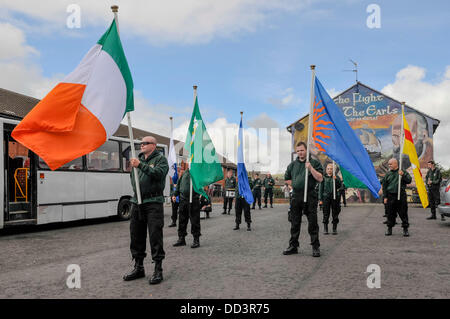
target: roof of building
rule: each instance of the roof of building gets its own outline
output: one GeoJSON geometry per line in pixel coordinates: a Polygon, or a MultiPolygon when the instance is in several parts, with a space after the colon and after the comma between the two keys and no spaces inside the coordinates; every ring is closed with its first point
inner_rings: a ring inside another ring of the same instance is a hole
{"type": "MultiPolygon", "coordinates": [[[[15,92],[6,89],[0,88],[0,114],[4,117],[6,117],[19,120],[25,117],[31,110],[35,106],[40,102],[40,100],[32,97],[15,92]]],[[[136,128],[133,128],[133,134],[134,138],[139,140],[146,136],[150,135],[155,137],[158,143],[169,146],[170,138],[162,135],[136,128]]],[[[119,128],[113,135],[117,137],[123,137],[128,138],[128,126],[126,125],[120,124],[119,128]]],[[[227,168],[237,168],[236,164],[230,161],[225,157],[217,153],[220,163],[227,168]]],[[[181,150],[180,151],[179,156],[183,156],[187,158],[187,154],[185,154],[184,146],[184,142],[174,139],[174,145],[181,150]],[[176,144],[183,143],[180,145],[176,144]]]]}

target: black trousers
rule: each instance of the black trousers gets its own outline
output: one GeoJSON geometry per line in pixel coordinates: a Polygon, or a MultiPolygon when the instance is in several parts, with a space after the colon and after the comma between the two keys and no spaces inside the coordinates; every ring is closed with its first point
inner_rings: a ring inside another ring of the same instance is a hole
{"type": "Polygon", "coordinates": [[[191,234],[195,237],[201,237],[200,229],[201,231],[200,222],[200,203],[198,197],[194,197],[190,206],[189,199],[181,199],[180,202],[179,211],[178,209],[179,214],[178,237],[185,237],[187,234],[187,225],[189,220],[191,224],[191,234]],[[189,206],[192,208],[189,211],[189,206]]]}
{"type": "Polygon", "coordinates": [[[179,202],[173,202],[172,200],[172,213],[171,218],[174,224],[175,222],[176,224],[178,213],[179,202]]]}
{"type": "Polygon", "coordinates": [[[439,187],[429,187],[428,190],[429,206],[431,210],[431,214],[434,215],[436,214],[436,208],[440,203],[440,196],[439,187]]]}
{"type": "Polygon", "coordinates": [[[254,189],[252,193],[253,193],[254,201],[252,207],[254,210],[256,202],[258,199],[258,207],[261,208],[261,188],[257,188],[255,189],[254,189]]]}
{"type": "Polygon", "coordinates": [[[301,194],[293,194],[291,201],[290,217],[291,221],[291,231],[290,229],[291,236],[289,241],[289,245],[295,247],[299,247],[299,238],[301,225],[302,215],[306,215],[308,222],[308,232],[311,238],[311,245],[315,248],[320,247],[319,236],[319,228],[317,220],[317,207],[318,201],[317,197],[309,195],[308,196],[306,204],[303,200],[303,193],[301,194]]]}
{"type": "Polygon", "coordinates": [[[146,244],[147,230],[148,228],[152,260],[157,261],[162,261],[165,257],[165,252],[163,248],[163,238],[164,212],[163,203],[147,203],[139,206],[135,204],[132,204],[131,218],[130,223],[130,233],[131,241],[130,248],[133,259],[144,259],[146,256],[146,244]]]}
{"type": "Polygon", "coordinates": [[[224,211],[227,211],[227,205],[228,207],[228,212],[230,212],[232,208],[233,199],[235,198],[231,197],[226,197],[226,193],[225,192],[224,199],[224,203],[223,207],[224,211]]]}
{"type": "Polygon", "coordinates": [[[267,200],[269,196],[270,199],[270,204],[272,207],[273,203],[273,189],[271,188],[265,188],[264,195],[264,202],[266,207],[267,205],[267,200]]]}
{"type": "Polygon", "coordinates": [[[323,223],[328,225],[329,221],[330,213],[331,210],[332,218],[332,224],[336,226],[339,222],[339,218],[338,217],[341,210],[339,197],[338,196],[335,200],[331,197],[327,198],[323,198],[323,223]]]}
{"type": "Polygon", "coordinates": [[[409,228],[408,215],[408,209],[406,197],[406,193],[402,193],[399,200],[397,200],[397,194],[388,193],[387,208],[388,213],[387,222],[388,227],[395,227],[395,222],[397,215],[399,216],[402,221],[402,228],[409,228]]]}
{"type": "Polygon", "coordinates": [[[342,201],[345,206],[346,206],[346,192],[345,190],[341,190],[339,193],[339,197],[342,197],[342,201]]]}
{"type": "Polygon", "coordinates": [[[236,198],[236,202],[235,209],[236,216],[235,220],[236,224],[241,224],[242,212],[243,210],[244,212],[244,216],[246,224],[247,223],[251,223],[251,219],[250,206],[247,202],[244,197],[238,197],[240,198],[236,198]]]}

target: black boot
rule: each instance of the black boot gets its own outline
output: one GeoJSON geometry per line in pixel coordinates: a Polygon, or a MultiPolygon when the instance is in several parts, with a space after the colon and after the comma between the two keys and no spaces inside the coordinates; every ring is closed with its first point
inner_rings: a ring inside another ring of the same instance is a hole
{"type": "Polygon", "coordinates": [[[186,246],[186,244],[185,237],[179,237],[178,241],[174,244],[172,245],[175,247],[182,246],[186,246]]]}
{"type": "Polygon", "coordinates": [[[328,224],[325,224],[324,222],[324,234],[327,235],[329,234],[328,229],[328,224]]]}
{"type": "Polygon", "coordinates": [[[289,246],[284,252],[283,250],[283,255],[287,255],[296,254],[298,253],[298,248],[293,246],[289,246]]]}
{"type": "Polygon", "coordinates": [[[332,234],[335,235],[337,235],[337,224],[333,224],[333,230],[332,234]]]}
{"type": "Polygon", "coordinates": [[[168,227],[176,227],[176,222],[172,222],[169,226],[168,224],[168,227]]]}
{"type": "Polygon", "coordinates": [[[239,230],[239,224],[236,223],[235,229],[234,227],[233,230],[239,230]]]}
{"type": "Polygon", "coordinates": [[[403,228],[403,236],[405,237],[409,237],[409,235],[408,228],[404,227],[406,228],[403,228]]]}
{"type": "Polygon", "coordinates": [[[135,259],[135,263],[134,268],[131,272],[125,275],[124,274],[123,280],[125,281],[129,281],[145,277],[145,272],[143,264],[143,259],[135,259]]]}
{"type": "Polygon", "coordinates": [[[228,215],[230,215],[230,210],[228,210],[228,215]]]}
{"type": "Polygon", "coordinates": [[[155,263],[155,267],[154,272],[149,282],[150,285],[158,284],[163,281],[162,265],[162,261],[156,261],[155,263]]]}
{"type": "Polygon", "coordinates": [[[432,214],[430,217],[426,218],[428,220],[435,220],[436,219],[436,215],[437,214],[433,213],[432,214]]]}
{"type": "Polygon", "coordinates": [[[391,236],[392,234],[392,227],[388,227],[388,228],[385,234],[387,236],[391,236]]]}
{"type": "Polygon", "coordinates": [[[247,223],[247,231],[251,231],[251,223],[247,223]]]}
{"type": "Polygon", "coordinates": [[[191,248],[196,248],[200,247],[199,238],[200,237],[194,237],[194,240],[192,246],[191,244],[191,248]]]}
{"type": "Polygon", "coordinates": [[[441,215],[441,221],[445,221],[446,220],[444,216],[445,215],[441,215]]]}
{"type": "Polygon", "coordinates": [[[318,246],[317,248],[313,248],[312,255],[314,257],[320,257],[320,250],[318,246]]]}
{"type": "Polygon", "coordinates": [[[210,218],[210,213],[208,212],[206,212],[206,217],[207,219],[210,218]]]}
{"type": "Polygon", "coordinates": [[[225,211],[221,214],[227,214],[226,210],[223,210],[225,211]]]}

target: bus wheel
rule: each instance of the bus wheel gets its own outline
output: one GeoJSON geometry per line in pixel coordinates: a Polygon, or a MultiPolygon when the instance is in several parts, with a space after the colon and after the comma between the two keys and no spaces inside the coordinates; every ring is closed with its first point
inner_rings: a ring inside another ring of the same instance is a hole
{"type": "Polygon", "coordinates": [[[118,216],[120,220],[129,220],[131,215],[131,203],[129,199],[125,198],[124,198],[119,202],[118,209],[118,216]]]}

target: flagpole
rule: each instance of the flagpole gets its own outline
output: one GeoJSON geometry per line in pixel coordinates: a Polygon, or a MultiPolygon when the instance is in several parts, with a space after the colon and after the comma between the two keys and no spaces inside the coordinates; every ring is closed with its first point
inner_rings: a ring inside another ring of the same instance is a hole
{"type": "MultiPolygon", "coordinates": [[[[191,172],[190,173],[190,205],[192,202],[192,189],[193,189],[192,185],[192,181],[191,172]]],[[[195,103],[197,96],[197,86],[195,85],[193,86],[194,94],[194,106],[195,108],[195,103]]],[[[190,154],[189,169],[191,168],[192,154],[190,154]]]]}
{"type": "MultiPolygon", "coordinates": [[[[136,154],[134,144],[134,139],[131,121],[131,117],[130,112],[127,112],[127,116],[129,135],[131,152],[131,156],[132,158],[136,158],[136,154]]],[[[133,167],[135,186],[136,184],[136,191],[138,203],[139,205],[142,203],[140,187],[138,176],[137,168],[133,167]]],[[[118,16],[118,8],[120,8],[116,5],[112,5],[111,8],[114,15],[117,31],[120,37],[119,27],[118,16]]]]}
{"type": "Polygon", "coordinates": [[[312,137],[313,115],[314,92],[315,70],[315,65],[311,65],[310,67],[312,71],[311,91],[310,110],[308,124],[308,131],[307,146],[307,150],[305,166],[305,179],[304,198],[304,202],[308,201],[307,200],[308,177],[308,170],[306,167],[306,163],[309,163],[310,143],[312,137]]]}
{"type": "MultiPolygon", "coordinates": [[[[399,165],[399,173],[402,169],[402,157],[404,142],[404,108],[405,102],[402,102],[402,112],[401,125],[400,142],[400,146],[399,165]]],[[[402,176],[399,174],[398,187],[398,200],[400,200],[401,182],[402,176]]]]}
{"type": "Polygon", "coordinates": [[[334,159],[332,165],[333,163],[333,198],[335,201],[336,197],[335,184],[335,162],[334,159]]]}

